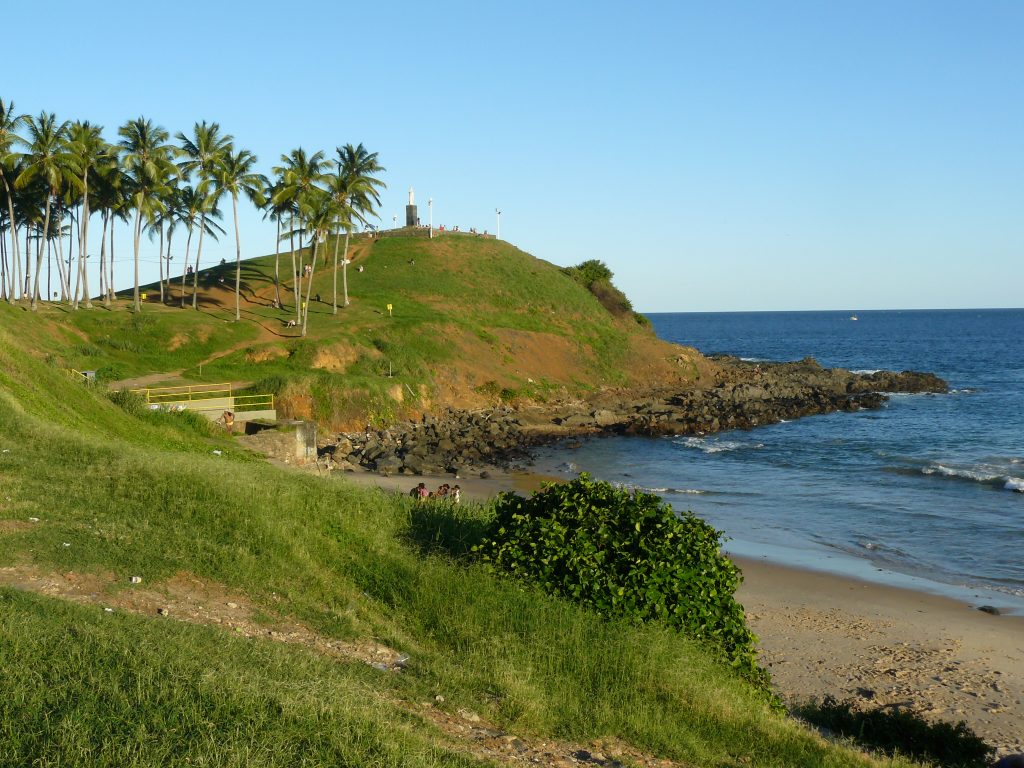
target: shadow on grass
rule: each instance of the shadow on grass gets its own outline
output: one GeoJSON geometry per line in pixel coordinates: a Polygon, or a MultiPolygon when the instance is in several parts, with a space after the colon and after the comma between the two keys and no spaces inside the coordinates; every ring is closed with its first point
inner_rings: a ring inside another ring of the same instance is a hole
{"type": "Polygon", "coordinates": [[[410,524],[405,536],[407,541],[425,555],[446,555],[456,560],[468,562],[472,559],[471,549],[481,542],[493,516],[491,507],[473,503],[462,505],[444,501],[410,501],[410,524]]]}
{"type": "Polygon", "coordinates": [[[797,715],[814,725],[828,730],[837,735],[851,738],[861,745],[891,755],[899,754],[949,768],[984,768],[989,765],[993,750],[962,721],[954,725],[947,722],[930,723],[915,713],[900,709],[879,707],[863,711],[855,708],[852,702],[826,697],[823,702],[805,704],[796,709],[797,715]]]}

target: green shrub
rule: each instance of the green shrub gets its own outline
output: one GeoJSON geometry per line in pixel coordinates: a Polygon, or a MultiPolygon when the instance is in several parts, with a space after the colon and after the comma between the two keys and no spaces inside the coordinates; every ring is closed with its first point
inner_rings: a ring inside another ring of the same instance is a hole
{"type": "Polygon", "coordinates": [[[821,703],[809,704],[797,709],[797,713],[812,724],[826,728],[839,735],[852,738],[862,745],[880,750],[890,755],[901,754],[951,768],[983,768],[988,765],[993,750],[962,721],[955,725],[946,722],[930,723],[914,713],[905,710],[875,709],[860,711],[849,701],[840,702],[830,696],[821,703]]]}
{"type": "Polygon", "coordinates": [[[497,497],[494,519],[476,553],[486,563],[552,593],[569,598],[610,617],[624,617],[641,622],[660,620],[722,653],[735,670],[767,690],[768,674],[757,665],[755,650],[756,638],[747,627],[742,607],[733,596],[743,577],[737,567],[720,552],[720,533],[691,512],[678,513],[655,495],[624,490],[605,482],[593,481],[585,474],[572,482],[548,485],[528,499],[508,492],[497,497]]]}
{"type": "Polygon", "coordinates": [[[147,404],[142,396],[127,389],[120,389],[109,393],[108,397],[112,402],[126,412],[134,416],[141,416],[147,411],[147,404]]]}
{"type": "Polygon", "coordinates": [[[593,283],[601,281],[610,282],[613,277],[613,273],[604,262],[597,260],[589,260],[575,266],[563,268],[563,272],[585,287],[589,288],[593,283]]]}

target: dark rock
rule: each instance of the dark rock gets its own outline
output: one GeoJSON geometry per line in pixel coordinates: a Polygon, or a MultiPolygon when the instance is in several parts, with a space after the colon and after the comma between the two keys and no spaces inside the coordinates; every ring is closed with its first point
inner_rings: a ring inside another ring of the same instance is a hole
{"type": "Polygon", "coordinates": [[[997,608],[993,606],[987,605],[982,605],[984,606],[979,606],[977,610],[992,615],[997,616],[1001,615],[1001,611],[997,608]]]}

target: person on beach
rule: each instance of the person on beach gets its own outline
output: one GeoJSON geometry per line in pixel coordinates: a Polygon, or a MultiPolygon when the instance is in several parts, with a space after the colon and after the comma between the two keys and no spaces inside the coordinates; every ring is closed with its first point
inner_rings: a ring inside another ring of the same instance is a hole
{"type": "Polygon", "coordinates": [[[426,498],[428,492],[426,486],[424,482],[420,482],[419,484],[410,491],[410,496],[419,500],[426,498]]]}
{"type": "Polygon", "coordinates": [[[461,499],[461,491],[460,487],[457,483],[450,491],[450,496],[454,504],[460,503],[461,499]]]}

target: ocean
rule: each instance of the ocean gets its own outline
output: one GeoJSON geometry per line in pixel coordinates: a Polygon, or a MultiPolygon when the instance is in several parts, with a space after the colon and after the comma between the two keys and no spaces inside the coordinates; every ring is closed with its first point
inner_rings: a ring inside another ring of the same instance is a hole
{"type": "Polygon", "coordinates": [[[701,437],[608,437],[585,440],[578,449],[556,444],[538,453],[535,470],[565,477],[584,471],[604,480],[654,492],[678,509],[690,509],[724,532],[729,553],[937,593],[1011,613],[1024,614],[1024,310],[907,311],[719,313],[668,313],[647,315],[660,338],[698,348],[706,354],[723,353],[757,361],[786,361],[812,356],[825,366],[864,371],[881,369],[930,371],[948,380],[951,392],[943,395],[894,395],[882,410],[816,416],[747,431],[732,431],[701,437]]]}

